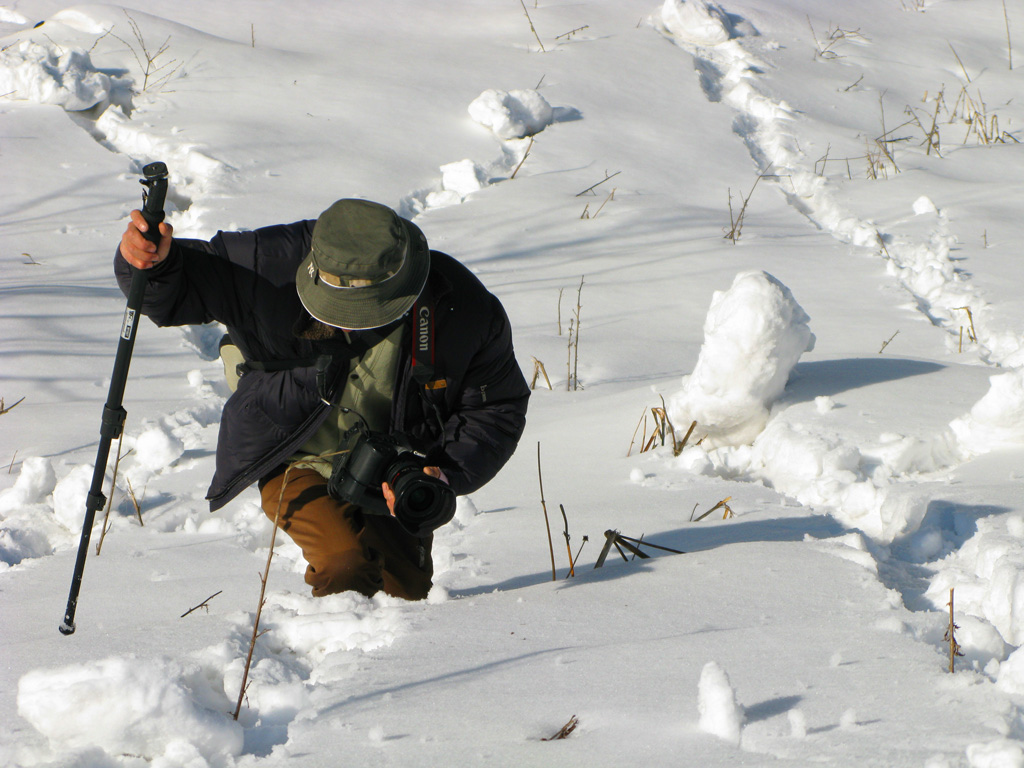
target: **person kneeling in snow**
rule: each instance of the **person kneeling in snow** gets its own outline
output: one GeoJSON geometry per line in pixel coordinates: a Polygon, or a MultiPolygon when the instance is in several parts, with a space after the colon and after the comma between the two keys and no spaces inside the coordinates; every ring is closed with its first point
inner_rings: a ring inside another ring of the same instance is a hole
{"type": "Polygon", "coordinates": [[[300,546],[307,564],[305,578],[316,597],[352,589],[368,596],[380,591],[408,599],[424,599],[432,585],[431,532],[452,518],[455,494],[471,493],[492,479],[513,453],[524,428],[529,389],[515,359],[509,321],[501,304],[466,268],[444,253],[429,250],[421,229],[385,206],[364,200],[346,199],[336,202],[316,219],[244,232],[220,232],[210,241],[173,239],[171,226],[161,222],[158,247],[144,238],[147,225],[139,211],[133,212],[114,261],[120,289],[128,293],[132,266],[149,272],[142,312],[160,326],[221,322],[228,328],[228,351],[238,352],[238,366],[226,365],[227,373],[240,375],[222,414],[213,481],[206,497],[217,511],[255,481],[259,483],[264,511],[300,546]],[[378,463],[385,479],[353,496],[339,493],[338,478],[376,476],[378,463]],[[405,443],[394,463],[368,450],[366,443],[390,443],[389,434],[405,443]],[[383,474],[413,452],[422,456],[413,472],[383,474]],[[414,489],[396,505],[395,490],[403,481],[398,475],[415,475],[414,489]],[[370,458],[370,468],[348,466],[332,473],[334,464],[354,465],[356,455],[370,458]]]}

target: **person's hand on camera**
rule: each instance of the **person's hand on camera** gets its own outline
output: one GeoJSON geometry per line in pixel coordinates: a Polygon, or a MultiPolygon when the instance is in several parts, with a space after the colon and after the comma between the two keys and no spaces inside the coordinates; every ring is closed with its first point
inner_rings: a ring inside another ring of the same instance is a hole
{"type": "Polygon", "coordinates": [[[160,241],[158,245],[147,240],[144,234],[150,229],[140,210],[133,210],[131,214],[131,221],[122,236],[120,250],[122,258],[134,267],[141,269],[148,269],[165,260],[170,252],[173,227],[165,222],[159,224],[160,241]]]}
{"type": "MultiPolygon", "coordinates": [[[[390,485],[386,481],[382,485],[382,492],[386,503],[391,515],[395,517],[395,505],[396,497],[390,485]]],[[[423,473],[431,477],[438,478],[447,484],[447,480],[444,476],[440,468],[435,466],[423,467],[423,473]]]]}

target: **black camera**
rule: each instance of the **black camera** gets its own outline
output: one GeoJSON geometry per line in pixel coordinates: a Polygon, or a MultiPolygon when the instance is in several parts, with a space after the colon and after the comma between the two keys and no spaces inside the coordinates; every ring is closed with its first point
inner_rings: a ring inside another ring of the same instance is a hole
{"type": "Polygon", "coordinates": [[[395,495],[395,515],[401,525],[412,535],[423,537],[453,518],[456,504],[455,494],[446,483],[423,472],[425,461],[401,440],[391,435],[361,429],[356,431],[349,450],[335,457],[328,485],[328,493],[336,499],[349,502],[372,514],[391,515],[381,489],[382,483],[388,483],[395,495]]]}

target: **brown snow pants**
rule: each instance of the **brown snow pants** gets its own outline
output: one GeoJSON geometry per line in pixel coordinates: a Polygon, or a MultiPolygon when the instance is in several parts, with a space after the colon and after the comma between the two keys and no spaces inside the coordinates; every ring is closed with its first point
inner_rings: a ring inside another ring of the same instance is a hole
{"type": "Polygon", "coordinates": [[[329,497],[326,479],[313,470],[292,468],[282,494],[285,472],[266,477],[260,484],[263,511],[273,521],[280,505],[279,527],[299,546],[307,563],[305,580],[316,597],[352,590],[371,596],[379,591],[413,601],[425,598],[431,586],[432,570],[431,550],[432,536],[417,538],[408,533],[394,517],[364,513],[359,507],[329,497]]]}

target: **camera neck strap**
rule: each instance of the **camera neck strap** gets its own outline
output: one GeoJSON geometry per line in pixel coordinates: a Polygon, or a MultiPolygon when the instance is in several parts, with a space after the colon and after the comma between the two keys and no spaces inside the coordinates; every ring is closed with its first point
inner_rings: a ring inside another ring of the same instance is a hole
{"type": "Polygon", "coordinates": [[[439,370],[436,355],[436,305],[428,283],[413,306],[412,319],[411,376],[419,388],[423,398],[437,420],[441,435],[445,434],[442,407],[445,398],[447,383],[443,371],[439,370]]]}
{"type": "Polygon", "coordinates": [[[438,376],[436,356],[436,308],[429,287],[425,288],[413,306],[412,314],[411,374],[413,379],[429,393],[445,389],[446,383],[443,376],[438,376]]]}

